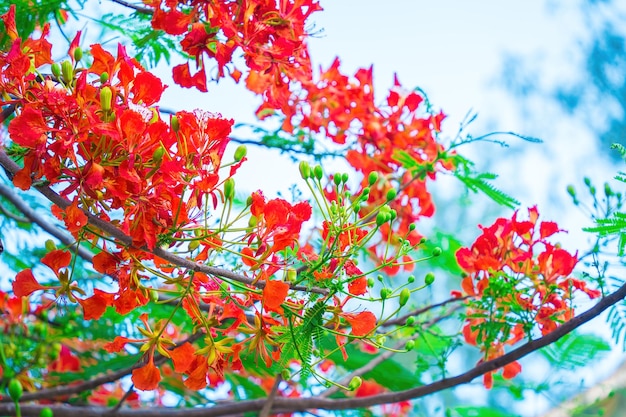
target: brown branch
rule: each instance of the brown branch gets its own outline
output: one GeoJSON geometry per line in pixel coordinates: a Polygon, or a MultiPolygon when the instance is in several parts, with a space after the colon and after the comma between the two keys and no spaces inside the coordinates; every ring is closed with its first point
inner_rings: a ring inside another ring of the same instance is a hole
{"type": "MultiPolygon", "coordinates": [[[[317,398],[275,398],[273,413],[303,411],[317,409],[336,410],[360,408],[415,399],[469,382],[478,377],[502,367],[554,342],[584,324],[595,318],[611,306],[621,301],[626,295],[626,283],[616,291],[600,300],[596,305],[580,315],[563,324],[547,335],[529,342],[500,357],[483,363],[464,373],[451,378],[445,378],[430,384],[407,390],[364,397],[339,399],[317,398]]],[[[132,410],[123,409],[113,414],[107,414],[111,409],[100,407],[87,407],[51,406],[56,417],[102,417],[106,416],[115,417],[199,417],[224,416],[261,410],[267,399],[258,399],[217,405],[210,408],[177,409],[159,408],[151,408],[132,410]]],[[[24,416],[37,416],[43,407],[23,405],[22,410],[24,416]]],[[[0,406],[0,415],[12,414],[15,410],[13,404],[3,403],[0,406]]]]}
{"type": "Polygon", "coordinates": [[[151,15],[153,14],[153,10],[149,8],[136,5],[124,0],[112,0],[113,2],[125,7],[133,10],[138,13],[143,14],[151,15]]]}
{"type": "Polygon", "coordinates": [[[276,397],[278,390],[278,388],[282,380],[281,374],[277,374],[276,378],[269,394],[267,398],[265,403],[259,413],[258,417],[269,417],[272,409],[272,406],[276,397]]]}
{"type": "MultiPolygon", "coordinates": [[[[173,264],[186,269],[211,275],[217,276],[244,284],[254,286],[261,289],[265,287],[265,281],[257,281],[253,278],[235,273],[227,269],[219,268],[200,264],[190,260],[182,258],[158,247],[157,247],[151,251],[151,253],[173,264]]],[[[122,245],[129,246],[133,246],[132,238],[113,225],[86,211],[89,223],[119,241],[122,245]]],[[[63,209],[67,208],[72,203],[47,186],[38,185],[33,188],[35,188],[53,203],[63,209]]],[[[4,151],[0,151],[0,163],[9,173],[14,174],[21,169],[4,151]]],[[[323,288],[315,287],[310,288],[304,285],[291,285],[291,290],[316,293],[324,295],[328,294],[328,290],[323,288]]],[[[140,250],[148,250],[145,248],[136,248],[140,250]]]]}
{"type": "Polygon", "coordinates": [[[0,183],[0,194],[8,200],[15,207],[22,212],[26,219],[31,222],[36,224],[49,234],[57,238],[60,242],[69,247],[75,249],[77,254],[82,258],[91,262],[94,255],[86,249],[78,245],[74,238],[69,234],[64,232],[45,220],[22,199],[9,187],[0,183]]]}
{"type": "MultiPolygon", "coordinates": [[[[52,399],[64,396],[78,394],[85,391],[91,390],[99,386],[107,383],[114,382],[126,376],[131,374],[133,370],[143,366],[142,360],[127,368],[122,369],[115,372],[98,377],[73,385],[66,385],[40,390],[35,392],[25,393],[21,398],[21,402],[52,399]]],[[[203,333],[196,333],[185,340],[180,342],[175,346],[179,346],[187,342],[192,343],[202,337],[203,333]]],[[[154,362],[157,366],[164,363],[169,359],[157,353],[154,362]]],[[[0,403],[10,402],[12,400],[8,397],[4,397],[0,399],[0,403]]],[[[0,411],[2,408],[2,404],[0,404],[0,411]]]]}

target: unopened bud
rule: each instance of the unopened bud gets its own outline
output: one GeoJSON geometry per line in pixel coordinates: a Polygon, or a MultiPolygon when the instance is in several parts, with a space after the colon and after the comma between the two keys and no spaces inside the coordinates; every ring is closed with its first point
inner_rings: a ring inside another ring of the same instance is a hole
{"type": "Polygon", "coordinates": [[[68,60],[62,62],[61,67],[61,72],[63,81],[67,84],[73,81],[74,76],[74,72],[72,63],[68,60]]]}
{"type": "Polygon", "coordinates": [[[172,116],[171,119],[171,128],[173,132],[178,132],[179,128],[180,128],[179,121],[177,116],[172,116]]]}
{"type": "Polygon", "coordinates": [[[104,112],[108,112],[111,110],[111,106],[113,94],[111,88],[107,86],[106,86],[101,89],[100,94],[100,102],[101,108],[104,112]]]}
{"type": "Polygon", "coordinates": [[[227,179],[224,183],[224,195],[226,200],[228,201],[232,201],[234,197],[235,193],[235,182],[233,178],[232,177],[227,179]]]}
{"type": "Polygon", "coordinates": [[[81,48],[79,47],[77,47],[74,51],[74,58],[77,62],[81,60],[83,56],[83,52],[81,48]]]}
{"type": "Polygon", "coordinates": [[[60,78],[61,74],[61,65],[56,62],[51,65],[51,71],[53,75],[57,78],[60,78]]]}
{"type": "Polygon", "coordinates": [[[316,179],[321,180],[323,176],[323,170],[321,166],[320,165],[316,165],[314,168],[313,172],[316,179]]]}
{"type": "Polygon", "coordinates": [[[301,161],[299,165],[299,169],[301,176],[304,180],[308,179],[311,175],[311,169],[309,163],[305,161],[301,161]]]}
{"type": "Polygon", "coordinates": [[[435,247],[432,252],[432,256],[435,257],[437,257],[441,255],[442,253],[442,249],[439,247],[435,247]]]}
{"type": "Polygon", "coordinates": [[[100,82],[103,84],[107,82],[109,78],[109,76],[108,72],[103,72],[100,76],[100,82]]]}
{"type": "Polygon", "coordinates": [[[430,272],[426,274],[425,279],[425,284],[427,285],[431,285],[435,280],[435,275],[431,272],[430,272]]]}
{"type": "Polygon", "coordinates": [[[376,171],[372,171],[368,176],[368,182],[370,186],[375,184],[378,180],[378,174],[376,171]]]}
{"type": "Polygon", "coordinates": [[[387,201],[391,201],[396,198],[397,194],[397,193],[396,189],[393,188],[389,190],[388,191],[386,195],[386,199],[387,201]]]}
{"type": "Polygon", "coordinates": [[[357,376],[354,376],[351,380],[348,386],[348,388],[350,391],[354,391],[358,389],[362,384],[362,380],[361,377],[357,376]]]}
{"type": "Polygon", "coordinates": [[[246,155],[247,153],[247,148],[245,145],[241,145],[235,150],[234,155],[234,160],[237,162],[241,161],[246,155]]]}
{"type": "Polygon", "coordinates": [[[405,305],[406,305],[410,298],[411,292],[408,288],[404,288],[401,292],[399,298],[399,304],[401,307],[405,305]]]}

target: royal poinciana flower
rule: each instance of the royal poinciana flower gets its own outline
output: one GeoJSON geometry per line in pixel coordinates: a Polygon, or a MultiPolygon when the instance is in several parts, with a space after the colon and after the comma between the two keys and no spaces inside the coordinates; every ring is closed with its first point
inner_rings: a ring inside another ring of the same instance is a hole
{"type": "MultiPolygon", "coordinates": [[[[463,291],[454,294],[470,296],[463,333],[466,343],[479,346],[484,353],[484,361],[503,355],[505,345],[512,345],[531,335],[536,326],[543,336],[556,329],[558,325],[574,317],[573,297],[582,291],[591,299],[600,296],[599,291],[588,288],[585,282],[571,276],[578,261],[576,254],[571,254],[548,240],[555,234],[562,231],[555,222],[539,221],[539,212],[535,206],[528,210],[529,220],[518,220],[518,212],[514,213],[511,219],[499,218],[489,227],[481,226],[482,232],[470,248],[460,248],[456,254],[457,262],[467,274],[461,283],[463,291]]],[[[515,362],[504,368],[503,377],[508,378],[515,376],[522,368],[515,362]]],[[[490,373],[485,375],[485,385],[490,387],[492,379],[490,373]]]]}

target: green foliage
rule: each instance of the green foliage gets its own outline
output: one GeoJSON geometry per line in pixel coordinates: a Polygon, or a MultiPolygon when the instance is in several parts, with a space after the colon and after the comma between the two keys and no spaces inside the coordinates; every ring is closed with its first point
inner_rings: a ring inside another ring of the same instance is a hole
{"type": "Polygon", "coordinates": [[[616,212],[611,217],[607,218],[596,219],[597,226],[584,228],[583,230],[588,232],[597,233],[602,238],[614,235],[618,235],[619,238],[618,243],[618,256],[624,256],[626,245],[626,213],[616,212]]]}
{"type": "Polygon", "coordinates": [[[517,415],[498,410],[494,408],[484,407],[463,406],[461,407],[457,407],[453,409],[447,410],[446,415],[448,417],[517,417],[517,415]]]}
{"type": "Polygon", "coordinates": [[[168,35],[164,32],[154,30],[151,25],[151,20],[152,16],[148,14],[136,13],[129,15],[109,13],[102,16],[102,18],[96,21],[101,27],[110,31],[117,32],[127,38],[131,43],[134,49],[135,57],[144,64],[150,67],[156,67],[163,59],[169,65],[172,52],[176,52],[182,56],[184,56],[177,46],[178,44],[174,37],[168,35]]]}
{"type": "MultiPolygon", "coordinates": [[[[62,11],[70,12],[72,8],[68,6],[68,0],[0,0],[0,14],[6,13],[11,5],[15,3],[16,9],[16,26],[21,38],[25,39],[31,35],[37,28],[50,21],[62,21],[62,11]]],[[[0,20],[0,49],[5,50],[10,40],[4,27],[4,25],[0,20]]],[[[84,4],[85,0],[77,0],[76,2],[80,8],[84,4]]]]}
{"type": "Polygon", "coordinates": [[[554,343],[540,350],[541,354],[550,362],[551,366],[571,371],[584,366],[588,365],[593,361],[601,360],[611,350],[611,346],[601,337],[591,334],[581,334],[574,332],[563,337],[554,343]]]}
{"type": "Polygon", "coordinates": [[[474,170],[472,162],[458,155],[455,157],[458,169],[454,172],[454,176],[458,179],[470,190],[476,193],[481,192],[498,204],[510,208],[515,208],[520,204],[517,200],[498,189],[488,182],[496,179],[498,175],[490,173],[479,173],[474,170]]]}

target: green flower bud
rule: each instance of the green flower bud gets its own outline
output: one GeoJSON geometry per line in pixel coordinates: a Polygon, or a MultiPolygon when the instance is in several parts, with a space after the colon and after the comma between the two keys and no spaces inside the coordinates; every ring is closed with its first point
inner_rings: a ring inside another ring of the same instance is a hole
{"type": "Polygon", "coordinates": [[[368,183],[370,186],[375,184],[378,180],[378,172],[374,171],[372,171],[368,176],[368,183]]]}
{"type": "Polygon", "coordinates": [[[343,173],[341,176],[341,180],[343,183],[347,183],[349,178],[349,177],[348,173],[343,173]]]}
{"type": "Polygon", "coordinates": [[[364,187],[361,194],[363,199],[367,199],[367,197],[369,194],[371,190],[370,187],[364,187]]]}
{"type": "Polygon", "coordinates": [[[383,300],[387,299],[390,294],[391,294],[391,290],[387,288],[382,288],[380,291],[380,298],[383,300]]]}
{"type": "Polygon", "coordinates": [[[179,120],[177,116],[172,116],[171,119],[171,123],[170,121],[172,131],[176,133],[177,132],[178,132],[180,127],[179,122],[179,120]]]}
{"type": "Polygon", "coordinates": [[[162,159],[165,153],[165,148],[161,145],[154,150],[152,157],[152,159],[155,163],[159,163],[162,159]]]}
{"type": "Polygon", "coordinates": [[[247,147],[244,145],[240,145],[235,151],[234,156],[234,160],[237,162],[241,161],[247,154],[247,147]]]}
{"type": "Polygon", "coordinates": [[[572,185],[568,185],[567,187],[567,191],[568,193],[571,197],[575,197],[576,195],[575,187],[572,185]]]}
{"type": "Polygon", "coordinates": [[[287,271],[287,281],[290,282],[296,282],[297,278],[297,271],[293,268],[289,268],[287,271]]]}
{"type": "Polygon", "coordinates": [[[101,89],[100,94],[100,102],[101,108],[104,112],[108,112],[111,111],[111,106],[113,94],[111,88],[107,86],[106,86],[101,89]]]}
{"type": "Polygon", "coordinates": [[[103,84],[107,82],[109,78],[109,76],[108,72],[103,72],[100,76],[100,82],[103,84]]]}
{"type": "Polygon", "coordinates": [[[379,228],[381,226],[388,221],[390,216],[388,212],[379,211],[376,217],[376,224],[379,228]]]}
{"type": "Polygon", "coordinates": [[[416,228],[416,224],[412,223],[409,226],[409,231],[411,231],[411,232],[415,230],[416,228]]]}
{"type": "Polygon", "coordinates": [[[321,180],[323,177],[323,170],[321,166],[320,165],[316,165],[313,170],[314,175],[317,180],[321,180]]]}
{"type": "Polygon", "coordinates": [[[608,183],[605,183],[604,186],[604,190],[605,196],[610,197],[614,194],[613,190],[610,187],[608,183]]]}
{"type": "Polygon", "coordinates": [[[405,323],[407,327],[408,326],[412,326],[415,322],[415,317],[413,316],[411,316],[407,318],[405,323]]]}
{"type": "Polygon", "coordinates": [[[74,75],[74,71],[72,63],[68,60],[62,62],[61,67],[61,72],[63,81],[67,84],[73,81],[74,75]]]}
{"type": "Polygon", "coordinates": [[[407,279],[407,281],[409,284],[413,284],[411,283],[415,282],[415,276],[411,275],[409,275],[407,279]]]}
{"type": "Polygon", "coordinates": [[[410,298],[411,292],[408,288],[404,288],[401,292],[399,298],[399,304],[401,307],[405,305],[406,305],[410,298]]]}
{"type": "Polygon", "coordinates": [[[358,389],[361,385],[362,384],[362,380],[361,377],[357,376],[354,376],[351,380],[348,386],[348,388],[350,391],[354,391],[358,389]]]}
{"type": "Polygon", "coordinates": [[[591,181],[589,177],[584,177],[584,181],[585,185],[589,187],[590,185],[591,187],[591,181]]]}
{"type": "Polygon", "coordinates": [[[150,288],[149,295],[151,301],[156,303],[159,299],[159,294],[157,290],[151,289],[150,288]]]}
{"type": "Polygon", "coordinates": [[[412,351],[414,349],[415,345],[415,341],[413,340],[408,340],[405,345],[405,349],[408,351],[412,351]]]}
{"type": "Polygon", "coordinates": [[[370,278],[367,279],[367,285],[370,289],[371,288],[373,287],[375,283],[374,279],[370,277],[370,278]]]}
{"type": "Polygon", "coordinates": [[[51,252],[57,249],[55,244],[53,240],[49,239],[45,241],[45,247],[46,251],[51,252]]]}
{"type": "Polygon", "coordinates": [[[391,209],[389,213],[390,219],[392,221],[396,219],[397,217],[397,211],[395,209],[391,209]]]}
{"type": "Polygon", "coordinates": [[[235,193],[235,183],[234,179],[231,177],[224,182],[224,195],[226,200],[228,201],[232,201],[234,197],[235,193]]]}
{"type": "Polygon", "coordinates": [[[53,417],[53,411],[48,407],[44,407],[40,412],[40,413],[39,417],[53,417]]]}
{"type": "Polygon", "coordinates": [[[338,186],[341,184],[341,175],[339,174],[335,174],[333,177],[333,181],[337,187],[338,186]]]}
{"type": "Polygon", "coordinates": [[[386,195],[386,199],[388,202],[391,201],[396,198],[397,194],[397,193],[396,189],[393,189],[393,188],[389,190],[388,191],[386,195]]]}
{"type": "Polygon", "coordinates": [[[188,244],[190,245],[188,247],[190,251],[192,251],[198,248],[200,244],[198,240],[193,240],[188,244]]]}
{"type": "Polygon", "coordinates": [[[256,227],[256,226],[258,223],[258,218],[255,216],[250,216],[248,224],[249,227],[256,227]]]}
{"type": "Polygon", "coordinates": [[[311,169],[309,163],[305,161],[301,161],[299,165],[299,169],[301,176],[304,180],[308,179],[311,175],[311,169]]]}
{"type": "Polygon", "coordinates": [[[11,379],[8,385],[8,392],[11,399],[15,402],[19,401],[23,394],[23,388],[21,382],[16,379],[11,379]]]}
{"type": "Polygon", "coordinates": [[[432,252],[432,256],[435,257],[437,257],[441,255],[442,253],[442,249],[439,247],[435,247],[432,252]]]}
{"type": "Polygon", "coordinates": [[[427,285],[431,285],[435,280],[435,275],[431,272],[430,272],[426,274],[425,279],[425,284],[427,285]]]}
{"type": "Polygon", "coordinates": [[[74,58],[77,62],[81,60],[83,56],[83,52],[81,48],[79,47],[77,47],[74,51],[74,58]]]}
{"type": "Polygon", "coordinates": [[[52,73],[57,79],[60,78],[61,74],[61,65],[55,62],[51,66],[51,71],[52,73]]]}

